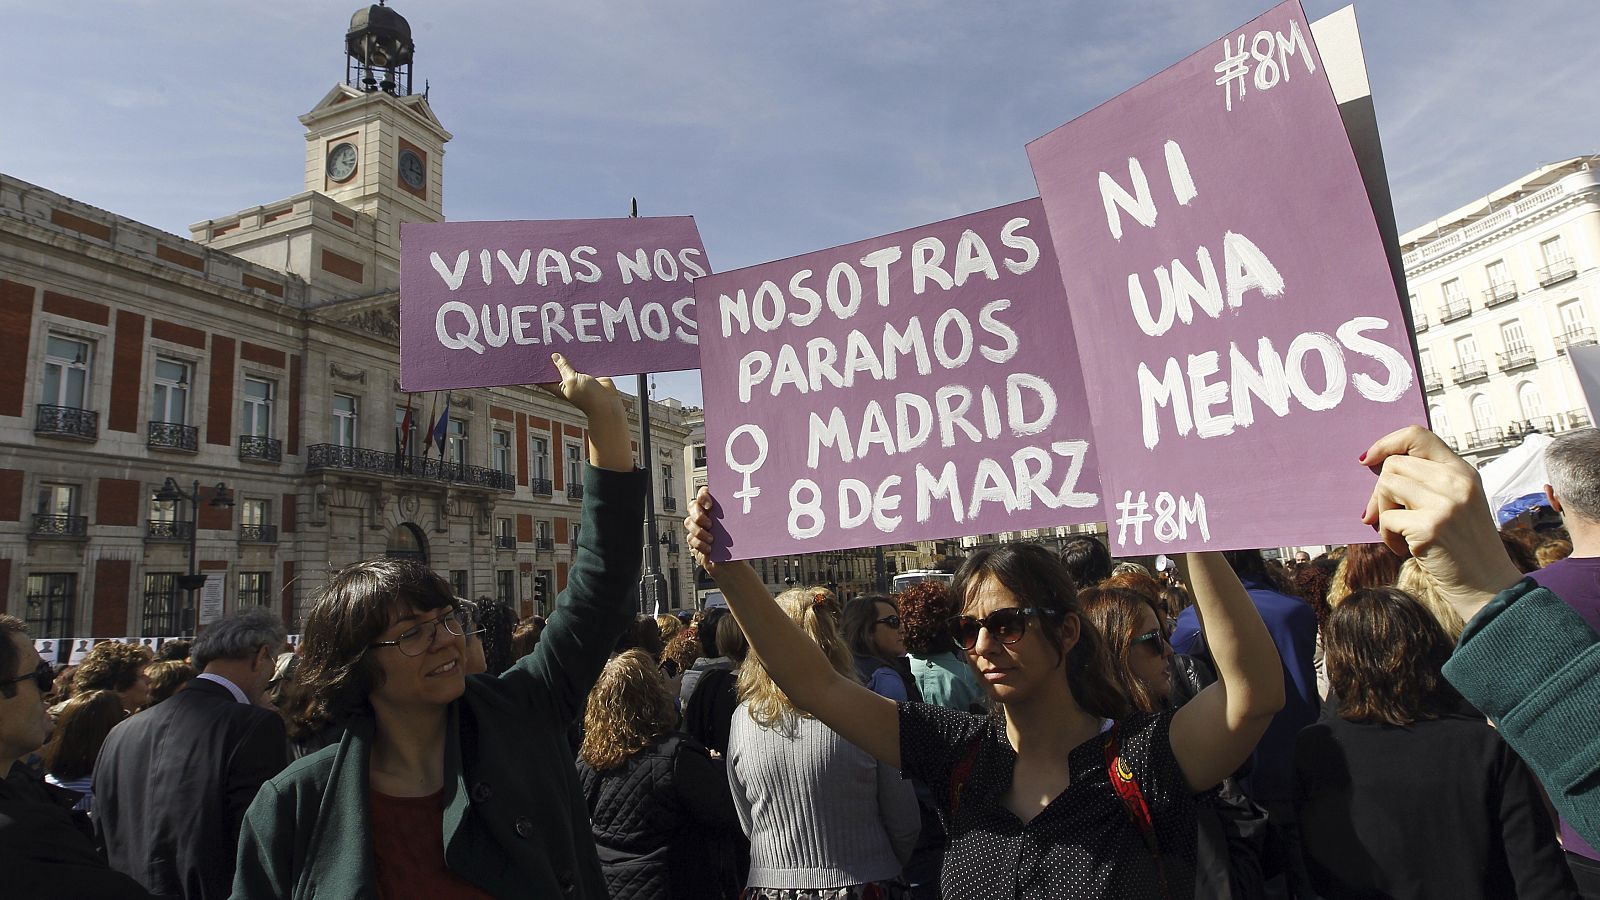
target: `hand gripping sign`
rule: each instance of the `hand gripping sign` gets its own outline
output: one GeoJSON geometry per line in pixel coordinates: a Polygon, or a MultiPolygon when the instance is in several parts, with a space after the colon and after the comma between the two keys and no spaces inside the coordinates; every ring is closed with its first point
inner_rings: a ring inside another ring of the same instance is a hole
{"type": "Polygon", "coordinates": [[[548,382],[558,378],[549,354],[560,351],[579,369],[601,376],[690,369],[698,366],[698,331],[692,282],[710,270],[692,217],[552,221],[409,223],[402,226],[401,301],[401,382],[406,391],[548,382]]]}
{"type": "Polygon", "coordinates": [[[759,557],[1088,522],[1100,516],[1097,478],[1071,324],[1039,200],[1029,200],[887,236],[701,279],[694,286],[705,326],[701,356],[709,482],[720,503],[720,559],[759,557]]]}
{"type": "Polygon", "coordinates": [[[1113,552],[1132,554],[1372,540],[1354,510],[1371,489],[1371,477],[1356,461],[1375,436],[1425,418],[1395,286],[1374,215],[1321,60],[1299,5],[1291,0],[1142,84],[1027,146],[1047,213],[1074,321],[1094,427],[1113,552]]]}

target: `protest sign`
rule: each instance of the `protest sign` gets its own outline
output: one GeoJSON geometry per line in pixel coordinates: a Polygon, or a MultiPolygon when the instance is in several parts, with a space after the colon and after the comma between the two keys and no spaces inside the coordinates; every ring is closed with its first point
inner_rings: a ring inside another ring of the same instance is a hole
{"type": "Polygon", "coordinates": [[[701,279],[695,285],[705,327],[702,361],[709,483],[719,501],[717,550],[722,560],[816,551],[1094,521],[1100,516],[1097,478],[1073,336],[1040,202],[1033,199],[874,239],[701,279]]]}
{"type": "Polygon", "coordinates": [[[710,269],[692,216],[593,220],[413,223],[402,225],[401,296],[401,384],[406,391],[537,383],[558,380],[549,354],[563,353],[577,369],[595,375],[623,375],[698,367],[698,332],[692,282],[710,269]]]}
{"type": "Polygon", "coordinates": [[[1352,511],[1370,493],[1372,476],[1356,460],[1376,436],[1425,418],[1395,285],[1371,204],[1303,11],[1291,0],[1119,97],[1032,142],[1027,148],[1049,220],[1075,325],[1095,434],[1106,513],[1114,552],[1121,554],[1369,541],[1372,535],[1352,511]]]}
{"type": "Polygon", "coordinates": [[[203,626],[211,624],[222,618],[224,614],[224,580],[222,574],[210,573],[205,576],[205,581],[200,590],[199,601],[199,624],[203,626]]]}

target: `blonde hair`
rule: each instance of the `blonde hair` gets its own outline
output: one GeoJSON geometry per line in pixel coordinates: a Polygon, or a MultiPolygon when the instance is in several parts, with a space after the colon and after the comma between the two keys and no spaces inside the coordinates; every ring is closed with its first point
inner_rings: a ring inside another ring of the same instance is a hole
{"type": "Polygon", "coordinates": [[[655,615],[655,621],[659,630],[663,643],[667,642],[684,627],[684,622],[675,615],[667,614],[655,615]]]}
{"type": "Polygon", "coordinates": [[[1430,612],[1447,634],[1452,642],[1457,641],[1466,624],[1460,615],[1441,593],[1435,580],[1415,559],[1407,559],[1401,564],[1396,586],[1416,599],[1430,612]]]}
{"type": "MultiPolygon", "coordinates": [[[[852,655],[841,634],[835,617],[837,612],[832,593],[809,588],[794,588],[779,594],[775,602],[820,648],[836,672],[853,680],[857,678],[852,655]]],[[[796,708],[771,678],[753,646],[739,669],[736,684],[739,699],[747,705],[750,718],[762,727],[773,728],[792,721],[796,717],[812,718],[810,714],[796,708]]]]}
{"type": "Polygon", "coordinates": [[[672,695],[655,661],[646,651],[635,649],[619,654],[608,661],[588,697],[584,719],[584,737],[578,756],[593,771],[602,772],[616,767],[675,728],[679,719],[672,695]]]}

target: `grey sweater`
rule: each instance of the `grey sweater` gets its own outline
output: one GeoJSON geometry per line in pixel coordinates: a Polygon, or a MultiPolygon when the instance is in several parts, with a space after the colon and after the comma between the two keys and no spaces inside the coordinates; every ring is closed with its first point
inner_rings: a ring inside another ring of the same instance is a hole
{"type": "Polygon", "coordinates": [[[777,728],[763,728],[750,718],[747,705],[741,704],[734,714],[728,750],[728,777],[741,825],[751,842],[750,887],[828,889],[898,877],[916,842],[921,822],[912,784],[816,720],[796,716],[777,728]]]}

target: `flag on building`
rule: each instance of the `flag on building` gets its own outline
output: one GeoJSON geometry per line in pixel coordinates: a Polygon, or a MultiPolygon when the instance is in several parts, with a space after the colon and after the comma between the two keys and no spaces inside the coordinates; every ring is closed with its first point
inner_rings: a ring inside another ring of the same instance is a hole
{"type": "Polygon", "coordinates": [[[450,396],[447,390],[443,410],[433,426],[431,434],[432,441],[438,448],[441,458],[445,456],[446,443],[450,406],[450,396]]]}

